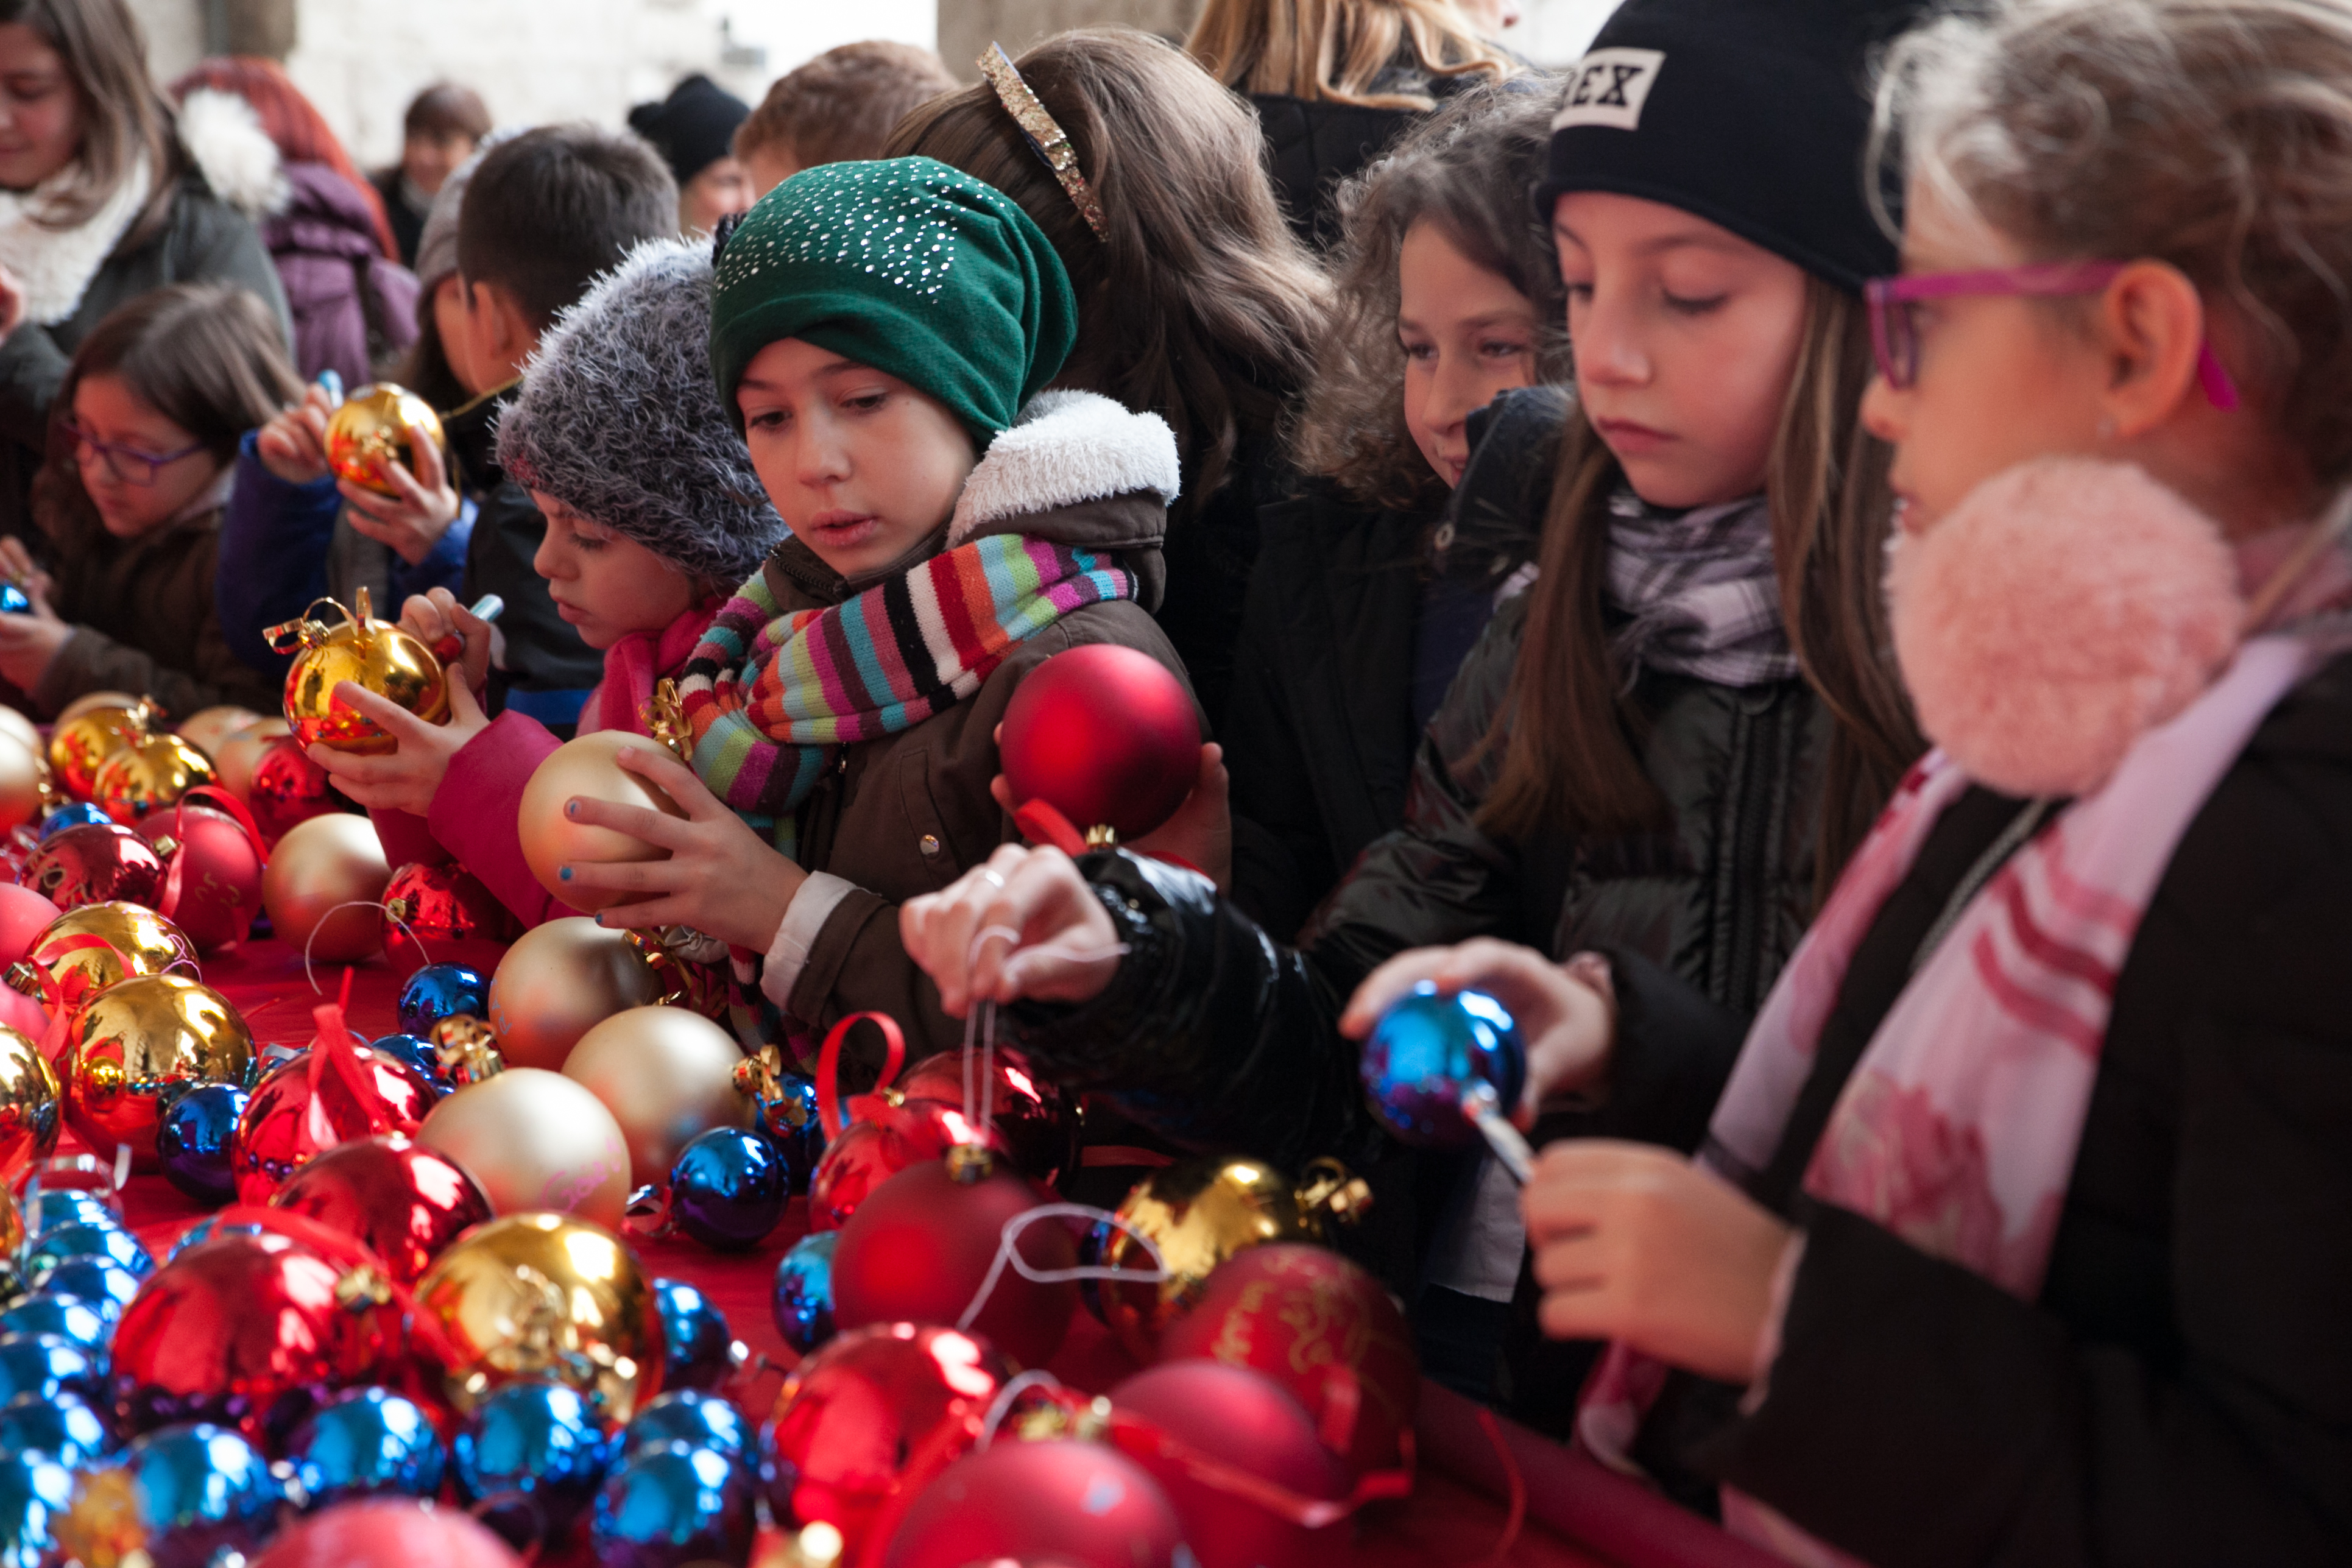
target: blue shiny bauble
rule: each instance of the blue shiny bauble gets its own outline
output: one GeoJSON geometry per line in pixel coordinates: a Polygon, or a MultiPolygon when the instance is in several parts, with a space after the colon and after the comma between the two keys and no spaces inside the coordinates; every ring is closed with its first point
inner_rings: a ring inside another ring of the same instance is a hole
{"type": "Polygon", "coordinates": [[[425,965],[414,973],[402,987],[395,1005],[400,1033],[423,1037],[442,1019],[460,1014],[487,1018],[488,981],[478,971],[462,963],[442,963],[425,965]]]}
{"type": "Polygon", "coordinates": [[[135,1440],[116,1464],[127,1473],[145,1541],[140,1543],[156,1568],[197,1568],[220,1561],[224,1552],[253,1556],[277,1528],[284,1493],[264,1458],[238,1432],[206,1424],[183,1424],[165,1427],[135,1440]]]}
{"type": "Polygon", "coordinates": [[[27,1288],[40,1291],[58,1267],[71,1261],[94,1260],[114,1264],[142,1280],[154,1271],[154,1260],[130,1232],[111,1224],[82,1223],[52,1228],[25,1248],[20,1264],[27,1288]]]}
{"type": "Polygon", "coordinates": [[[800,1354],[806,1355],[833,1338],[835,1331],[834,1310],[833,1261],[839,1231],[813,1232],[797,1241],[780,1261],[775,1274],[772,1304],[774,1324],[784,1342],[800,1354]]]}
{"type": "Polygon", "coordinates": [[[710,1448],[674,1440],[639,1449],[622,1459],[596,1498],[591,1536],[592,1550],[599,1568],[680,1568],[696,1562],[743,1563],[749,1556],[754,1525],[752,1477],[734,1458],[710,1448]]]}
{"type": "Polygon", "coordinates": [[[520,1552],[562,1540],[587,1510],[608,1468],[612,1447],[580,1395],[567,1386],[524,1381],[506,1385],[487,1395],[457,1435],[451,1448],[459,1493],[480,1519],[520,1552]]]}
{"type": "Polygon", "coordinates": [[[198,1245],[219,1237],[260,1235],[265,1233],[263,1226],[248,1222],[225,1224],[216,1216],[208,1216],[193,1223],[174,1242],[165,1258],[167,1264],[198,1245]]]}
{"type": "Polygon", "coordinates": [[[215,1206],[228,1204],[236,1194],[230,1164],[234,1135],[250,1096],[241,1086],[222,1082],[199,1083],[176,1096],[163,1111],[157,1130],[157,1153],[166,1178],[182,1192],[200,1203],[215,1206]]]}
{"type": "Polygon", "coordinates": [[[75,803],[58,808],[43,818],[39,826],[39,837],[44,841],[56,833],[73,826],[110,824],[112,819],[103,807],[92,803],[75,803]]]}
{"type": "Polygon", "coordinates": [[[352,1498],[383,1494],[431,1499],[440,1489],[447,1456],[427,1415],[411,1400],[382,1387],[353,1389],[332,1398],[296,1428],[285,1449],[311,1510],[352,1498]]]}
{"type": "Polygon", "coordinates": [[[426,1040],[411,1034],[392,1034],[370,1042],[371,1050],[392,1057],[414,1068],[434,1089],[436,1097],[450,1093],[455,1087],[434,1046],[426,1040]]]}
{"type": "Polygon", "coordinates": [[[118,1315],[77,1297],[59,1292],[43,1291],[0,1313],[0,1334],[52,1334],[78,1346],[102,1365],[111,1343],[118,1315]]]}
{"type": "Polygon", "coordinates": [[[740,1250],[754,1247],[780,1224],[790,1192],[790,1174],[775,1145],[759,1132],[734,1127],[714,1127],[696,1135],[680,1152],[671,1170],[671,1216],[690,1237],[719,1250],[740,1250]]]}
{"type": "Polygon", "coordinates": [[[733,1339],[725,1314],[697,1288],[683,1281],[656,1279],[651,1285],[660,1313],[664,1334],[665,1367],[662,1388],[705,1390],[716,1387],[735,1368],[733,1339]]]}
{"type": "Polygon", "coordinates": [[[657,1443],[680,1442],[721,1452],[746,1465],[756,1464],[756,1437],[751,1424],[732,1403],[719,1395],[690,1390],[680,1390],[663,1394],[644,1406],[624,1430],[621,1446],[625,1454],[657,1443]]]}
{"type": "Polygon", "coordinates": [[[40,1568],[44,1561],[55,1561],[58,1551],[54,1527],[70,1507],[77,1480],[69,1465],[44,1452],[20,1451],[0,1455],[0,1568],[40,1568]]]}
{"type": "Polygon", "coordinates": [[[51,1270],[40,1289],[42,1293],[76,1296],[117,1320],[141,1289],[142,1277],[106,1258],[80,1257],[68,1259],[51,1270]]]}
{"type": "Polygon", "coordinates": [[[60,1393],[49,1400],[23,1394],[0,1407],[0,1453],[21,1451],[44,1453],[76,1469],[113,1451],[116,1446],[105,1420],[84,1398],[70,1393],[60,1393]]]}
{"type": "Polygon", "coordinates": [[[0,1336],[0,1404],[30,1394],[47,1400],[68,1390],[85,1398],[103,1398],[103,1374],[95,1356],[57,1334],[15,1333],[0,1336]]]}
{"type": "Polygon", "coordinates": [[[121,1225],[120,1215],[94,1193],[83,1189],[56,1188],[29,1193],[20,1210],[27,1238],[36,1238],[61,1226],[75,1224],[121,1225]]]}
{"type": "Polygon", "coordinates": [[[766,1131],[783,1158],[794,1193],[806,1194],[814,1169],[822,1158],[825,1144],[814,1082],[796,1075],[781,1075],[778,1080],[779,1097],[764,1102],[763,1116],[766,1131]]]}
{"type": "Polygon", "coordinates": [[[1463,1096],[1475,1082],[1491,1086],[1499,1110],[1507,1116],[1518,1101],[1526,1078],[1525,1051],[1510,1015],[1491,995],[1468,990],[1440,995],[1433,983],[1423,982],[1384,1012],[1361,1050],[1360,1072],[1370,1106],[1382,1123],[1403,1142],[1430,1147],[1464,1147],[1480,1137],[1475,1124],[1463,1110],[1463,1096]]]}

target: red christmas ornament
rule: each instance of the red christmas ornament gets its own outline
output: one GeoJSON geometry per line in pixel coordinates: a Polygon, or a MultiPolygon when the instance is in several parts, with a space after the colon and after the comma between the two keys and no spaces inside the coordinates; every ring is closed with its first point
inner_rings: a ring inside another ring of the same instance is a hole
{"type": "Polygon", "coordinates": [[[1251,1368],[1284,1385],[1314,1417],[1327,1445],[1341,1453],[1357,1477],[1404,1468],[1420,1377],[1412,1338],[1402,1315],[1376,1278],[1334,1252],[1304,1244],[1280,1243],[1250,1247],[1212,1272],[1198,1304],[1165,1329],[1160,1345],[1162,1363],[1195,1356],[1251,1368]]]}
{"type": "Polygon", "coordinates": [[[281,1235],[217,1234],[167,1262],[146,1282],[121,1319],[111,1351],[113,1407],[124,1436],[182,1421],[202,1420],[235,1426],[269,1452],[332,1390],[391,1379],[405,1353],[406,1338],[398,1307],[375,1296],[383,1279],[369,1279],[370,1268],[340,1261],[281,1235]]]}
{"type": "MultiPolygon", "coordinates": [[[[991,1142],[1007,1154],[1015,1169],[1034,1180],[1052,1186],[1076,1168],[1080,1131],[1076,1100],[1056,1085],[1036,1075],[1023,1056],[1000,1046],[991,1051],[991,1086],[974,1085],[974,1097],[989,1105],[991,1142]]],[[[962,1053],[950,1051],[928,1058],[915,1066],[898,1086],[909,1103],[927,1100],[961,1110],[965,1101],[962,1053]]]]}
{"type": "Polygon", "coordinates": [[[157,909],[180,928],[206,955],[244,939],[261,907],[261,888],[265,854],[257,825],[236,798],[208,785],[190,792],[173,808],[150,816],[137,830],[151,842],[167,838],[177,846],[168,863],[157,909]],[[219,801],[222,810],[197,804],[205,800],[219,801]]]}
{"type": "Polygon", "coordinates": [[[891,1535],[883,1568],[958,1568],[1003,1561],[1066,1564],[1070,1568],[1170,1568],[1187,1560],[1182,1527],[1172,1506],[1149,1473],[1121,1455],[1098,1444],[1067,1440],[1028,1442],[1001,1440],[951,1466],[918,1497],[891,1535]]]}
{"type": "Polygon", "coordinates": [[[1346,1467],[1320,1440],[1316,1426],[1297,1400],[1274,1381],[1245,1368],[1190,1357],[1148,1369],[1112,1389],[1112,1442],[1155,1478],[1183,1523],[1185,1538],[1203,1568],[1306,1568],[1318,1549],[1329,1550],[1331,1526],[1345,1516],[1350,1481],[1346,1467]]]}
{"type": "MultiPolygon", "coordinates": [[[[1045,1201],[1033,1184],[981,1151],[970,1148],[899,1171],[872,1191],[842,1230],[833,1266],[835,1322],[843,1331],[877,1323],[909,1321],[957,1326],[995,1265],[1004,1226],[1045,1201]]],[[[1039,1283],[1023,1275],[1007,1261],[970,1327],[1024,1367],[1041,1367],[1059,1348],[1078,1300],[1075,1282],[1039,1283]]],[[[1032,1222],[1019,1232],[1016,1246],[1032,1268],[1070,1271],[1076,1267],[1076,1242],[1057,1217],[1032,1222]]]]}
{"type": "Polygon", "coordinates": [[[308,1216],[363,1244],[382,1259],[389,1278],[412,1287],[439,1253],[462,1232],[494,1216],[490,1202],[469,1175],[444,1155],[395,1133],[345,1142],[320,1152],[289,1176],[268,1201],[270,1206],[308,1216]]]}
{"type": "Polygon", "coordinates": [[[404,1498],[375,1498],[338,1504],[289,1525],[253,1563],[252,1568],[413,1568],[427,1563],[436,1568],[521,1568],[524,1562],[497,1534],[465,1512],[404,1498]]]}
{"type": "Polygon", "coordinates": [[[1182,681],[1157,660],[1133,648],[1089,644],[1049,657],[1024,679],[1005,710],[1000,739],[1002,767],[1015,803],[1044,801],[1081,832],[1108,826],[1121,839],[1134,839],[1160,826],[1182,803],[1198,776],[1201,739],[1197,710],[1182,681]]]}
{"type": "Polygon", "coordinates": [[[58,910],[68,910],[92,902],[122,901],[155,908],[166,871],[155,849],[130,828],[111,824],[87,824],[59,830],[38,846],[26,863],[22,883],[48,898],[58,910]]]}
{"type": "Polygon", "coordinates": [[[521,931],[519,921],[476,877],[456,863],[437,865],[413,862],[395,868],[381,901],[417,938],[445,941],[476,940],[509,943],[521,931]]]}
{"type": "Polygon", "coordinates": [[[0,970],[26,959],[37,939],[58,918],[58,908],[38,890],[14,883],[0,883],[0,970]]]}
{"type": "Polygon", "coordinates": [[[331,1005],[315,1009],[319,1031],[309,1050],[272,1069],[253,1090],[233,1140],[231,1165],[240,1204],[266,1205],[288,1179],[317,1155],[349,1140],[390,1133],[414,1134],[435,1102],[435,1092],[415,1068],[394,1057],[358,1044],[343,1025],[341,1008],[331,1005]]]}
{"type": "Polygon", "coordinates": [[[247,800],[266,846],[273,847],[292,826],[306,819],[342,810],[341,799],[329,791],[329,775],[289,736],[273,741],[254,767],[247,800]]]}
{"type": "Polygon", "coordinates": [[[832,1523],[845,1537],[844,1563],[860,1563],[867,1538],[887,1510],[895,1511],[976,1442],[990,1406],[1013,1371],[1007,1360],[978,1338],[950,1330],[899,1323],[844,1333],[801,1362],[779,1392],[768,1436],[774,1465],[770,1500],[780,1523],[832,1523]]]}
{"type": "Polygon", "coordinates": [[[851,1101],[867,1113],[850,1123],[828,1142],[811,1179],[809,1193],[810,1225],[813,1230],[832,1230],[844,1226],[873,1191],[893,1175],[915,1166],[937,1163],[950,1146],[967,1140],[970,1131],[958,1110],[937,1101],[894,1103],[878,1095],[851,1101]]]}

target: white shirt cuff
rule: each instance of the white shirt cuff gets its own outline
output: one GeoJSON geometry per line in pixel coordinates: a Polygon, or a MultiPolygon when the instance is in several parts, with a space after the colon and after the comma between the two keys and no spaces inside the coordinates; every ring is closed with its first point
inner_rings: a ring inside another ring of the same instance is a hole
{"type": "Polygon", "coordinates": [[[834,910],[856,885],[824,871],[810,872],[793,897],[766,956],[761,977],[761,991],[777,1007],[788,1009],[788,1000],[806,965],[814,944],[834,910]]]}

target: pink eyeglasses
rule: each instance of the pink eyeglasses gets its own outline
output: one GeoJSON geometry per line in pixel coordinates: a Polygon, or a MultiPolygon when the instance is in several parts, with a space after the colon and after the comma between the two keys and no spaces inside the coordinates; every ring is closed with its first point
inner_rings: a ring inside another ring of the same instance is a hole
{"type": "MultiPolygon", "coordinates": [[[[1905,390],[1914,384],[1918,368],[1919,334],[1912,306],[1923,300],[1972,296],[2065,297],[2096,293],[2107,288],[2127,265],[2120,261],[2038,263],[2016,268],[1900,276],[1866,280],[1864,287],[1876,367],[1891,389],[1905,390]]],[[[2207,342],[2201,344],[2197,367],[2200,386],[2214,407],[2226,412],[2238,406],[2240,399],[2233,383],[2207,342]]]]}

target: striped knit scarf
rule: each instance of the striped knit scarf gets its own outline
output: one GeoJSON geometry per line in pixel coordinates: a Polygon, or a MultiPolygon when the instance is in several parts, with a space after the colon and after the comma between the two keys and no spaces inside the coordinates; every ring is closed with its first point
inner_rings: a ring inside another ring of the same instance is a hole
{"type": "Polygon", "coordinates": [[[1084,605],[1137,596],[1138,581],[1107,556],[1029,537],[1000,533],[945,552],[833,607],[781,612],[762,573],[752,576],[722,608],[684,668],[677,691],[693,740],[692,765],[709,788],[789,855],[795,852],[794,815],[840,748],[908,730],[973,694],[1013,647],[1084,605]]]}

